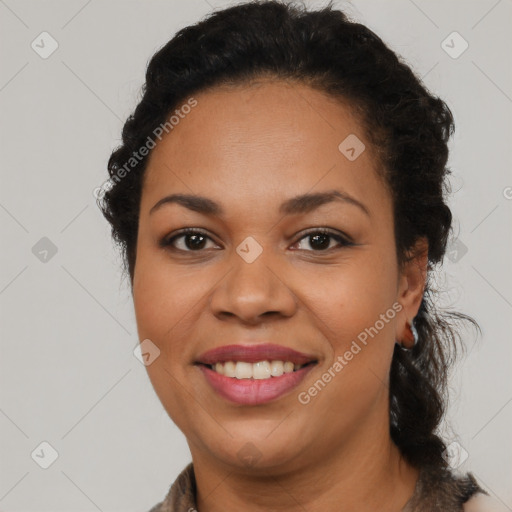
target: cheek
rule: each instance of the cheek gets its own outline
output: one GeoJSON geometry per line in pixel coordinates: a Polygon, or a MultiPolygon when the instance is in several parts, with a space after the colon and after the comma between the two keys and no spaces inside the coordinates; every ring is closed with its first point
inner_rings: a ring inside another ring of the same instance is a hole
{"type": "Polygon", "coordinates": [[[166,354],[176,356],[180,349],[180,341],[191,327],[191,320],[197,307],[201,307],[201,291],[191,273],[184,270],[177,270],[169,265],[163,265],[154,259],[144,257],[143,252],[136,265],[134,278],[133,299],[139,338],[142,340],[148,338],[158,346],[160,350],[166,354]]]}
{"type": "Polygon", "coordinates": [[[183,393],[183,383],[187,380],[186,365],[189,361],[190,340],[194,323],[192,319],[196,310],[194,306],[201,307],[200,300],[202,296],[194,285],[194,280],[184,271],[170,270],[170,265],[165,265],[141,251],[135,268],[133,291],[133,299],[139,340],[150,339],[158,348],[161,354],[145,368],[154,390],[173,422],[180,428],[185,428],[194,412],[194,402],[190,400],[190,393],[183,393]]]}
{"type": "Polygon", "coordinates": [[[334,354],[342,353],[349,349],[352,341],[359,339],[364,341],[365,335],[370,330],[373,336],[367,335],[368,339],[381,338],[393,338],[395,311],[392,307],[396,299],[396,276],[393,270],[393,262],[382,257],[375,258],[369,250],[364,257],[341,265],[308,273],[304,272],[298,283],[302,290],[307,308],[313,310],[310,316],[332,347],[334,354]],[[375,334],[374,326],[379,332],[375,334]]]}
{"type": "Polygon", "coordinates": [[[327,358],[311,387],[301,390],[312,400],[309,406],[316,416],[326,419],[325,435],[337,436],[340,428],[349,430],[386,396],[395,338],[396,298],[392,271],[383,272],[381,267],[376,264],[372,267],[363,266],[364,271],[359,271],[354,267],[318,282],[316,292],[308,296],[309,305],[316,307],[312,318],[323,335],[327,358]]]}

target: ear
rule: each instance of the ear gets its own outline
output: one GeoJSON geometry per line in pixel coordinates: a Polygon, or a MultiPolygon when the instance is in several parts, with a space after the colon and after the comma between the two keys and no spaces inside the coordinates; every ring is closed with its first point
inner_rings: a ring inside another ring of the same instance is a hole
{"type": "Polygon", "coordinates": [[[412,321],[417,314],[421,304],[426,283],[428,266],[428,242],[426,237],[421,237],[409,253],[409,260],[405,263],[399,275],[398,291],[397,300],[403,306],[397,321],[397,332],[398,340],[407,348],[411,348],[413,342],[408,338],[407,333],[408,329],[407,322],[412,323],[412,321]]]}

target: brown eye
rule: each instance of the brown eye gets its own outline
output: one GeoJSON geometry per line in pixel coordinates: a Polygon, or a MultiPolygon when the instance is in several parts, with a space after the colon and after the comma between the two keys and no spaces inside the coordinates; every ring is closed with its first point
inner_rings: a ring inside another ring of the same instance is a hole
{"type": "Polygon", "coordinates": [[[307,240],[312,251],[319,252],[326,252],[331,249],[336,248],[336,246],[330,246],[333,240],[338,243],[337,248],[353,245],[353,243],[349,241],[339,233],[323,229],[315,229],[317,230],[311,231],[301,238],[297,244],[301,243],[302,240],[307,240]]]}
{"type": "Polygon", "coordinates": [[[202,231],[194,229],[187,229],[169,238],[163,239],[160,244],[161,247],[170,247],[173,249],[186,252],[196,252],[206,248],[207,240],[214,241],[202,231]]]}

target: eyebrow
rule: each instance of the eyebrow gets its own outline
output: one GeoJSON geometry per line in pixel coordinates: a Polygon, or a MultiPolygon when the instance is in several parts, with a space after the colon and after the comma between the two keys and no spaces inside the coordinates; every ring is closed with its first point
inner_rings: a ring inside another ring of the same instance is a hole
{"type": "MultiPolygon", "coordinates": [[[[331,203],[336,201],[352,205],[357,207],[370,217],[370,213],[367,207],[362,203],[347,193],[336,190],[325,191],[327,192],[313,193],[308,193],[291,198],[282,203],[279,209],[279,213],[284,215],[303,214],[308,213],[316,209],[325,204],[331,203]]],[[[162,198],[151,208],[149,214],[152,214],[166,204],[175,203],[196,212],[207,215],[220,216],[224,215],[224,210],[220,204],[206,197],[192,194],[173,194],[162,198]]]]}

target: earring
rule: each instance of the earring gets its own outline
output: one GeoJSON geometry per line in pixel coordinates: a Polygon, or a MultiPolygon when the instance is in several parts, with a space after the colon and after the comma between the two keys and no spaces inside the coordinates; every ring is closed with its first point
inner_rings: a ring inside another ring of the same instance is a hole
{"type": "Polygon", "coordinates": [[[412,321],[406,323],[406,331],[405,338],[400,345],[404,350],[411,350],[413,346],[417,344],[419,338],[417,330],[414,325],[414,319],[410,320],[412,321]],[[408,344],[412,344],[412,347],[405,347],[404,342],[408,344]]]}

